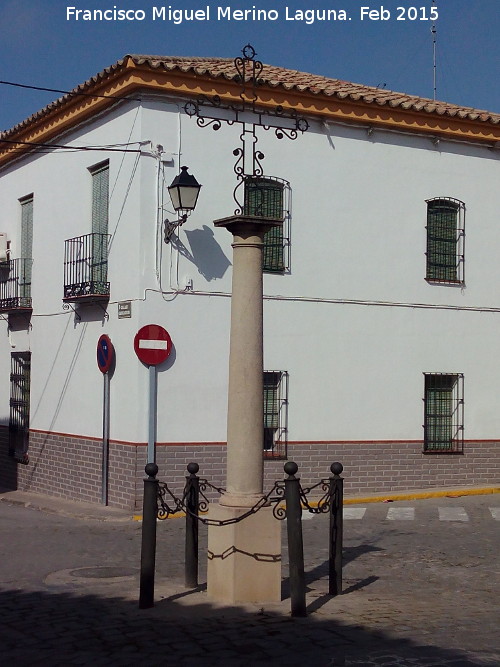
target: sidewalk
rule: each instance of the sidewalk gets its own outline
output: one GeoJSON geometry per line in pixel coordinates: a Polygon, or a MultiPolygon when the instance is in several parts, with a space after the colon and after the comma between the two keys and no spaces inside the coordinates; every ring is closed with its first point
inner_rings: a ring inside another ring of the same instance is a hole
{"type": "MultiPolygon", "coordinates": [[[[134,513],[130,510],[109,507],[96,503],[88,503],[77,501],[30,492],[14,491],[0,487],[0,502],[5,502],[46,512],[79,519],[91,519],[99,521],[116,521],[141,520],[142,516],[134,513]]],[[[380,502],[391,502],[431,498],[494,494],[500,493],[500,486],[494,485],[483,485],[481,486],[457,487],[442,487],[401,491],[348,495],[344,495],[344,505],[361,504],[380,502]]],[[[310,503],[314,506],[314,500],[310,503]]]]}

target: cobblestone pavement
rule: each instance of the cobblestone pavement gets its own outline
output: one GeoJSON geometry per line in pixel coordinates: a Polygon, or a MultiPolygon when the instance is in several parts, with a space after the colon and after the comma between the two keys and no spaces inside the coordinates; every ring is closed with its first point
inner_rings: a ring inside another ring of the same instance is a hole
{"type": "MultiPolygon", "coordinates": [[[[137,522],[78,520],[0,503],[0,664],[8,667],[81,665],[258,666],[281,664],[308,666],[469,666],[500,666],[499,625],[499,521],[500,495],[376,503],[365,507],[362,517],[347,519],[344,524],[344,594],[333,599],[327,595],[327,516],[303,521],[308,591],[308,617],[290,618],[286,544],[283,551],[283,601],[275,605],[227,607],[208,601],[203,585],[196,591],[187,591],[183,585],[183,521],[179,519],[158,523],[156,606],[148,610],[137,609],[141,524],[137,522]]],[[[200,582],[205,582],[206,569],[201,557],[200,582]]],[[[206,530],[201,528],[201,552],[206,546],[206,530]]]]}

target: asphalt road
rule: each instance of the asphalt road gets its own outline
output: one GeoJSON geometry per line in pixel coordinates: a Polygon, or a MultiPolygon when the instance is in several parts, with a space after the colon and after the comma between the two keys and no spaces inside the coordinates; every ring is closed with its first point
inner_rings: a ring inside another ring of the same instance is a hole
{"type": "MultiPolygon", "coordinates": [[[[81,520],[0,503],[0,665],[31,665],[252,665],[427,665],[500,665],[500,538],[500,494],[352,505],[345,508],[343,594],[335,598],[328,597],[328,517],[304,518],[303,523],[308,592],[308,618],[290,619],[286,543],[283,555],[283,602],[279,605],[229,608],[211,603],[202,588],[191,594],[183,586],[183,519],[172,519],[158,524],[156,607],[150,610],[137,609],[141,523],[81,520]]],[[[200,583],[205,580],[206,528],[200,528],[200,583]]]]}

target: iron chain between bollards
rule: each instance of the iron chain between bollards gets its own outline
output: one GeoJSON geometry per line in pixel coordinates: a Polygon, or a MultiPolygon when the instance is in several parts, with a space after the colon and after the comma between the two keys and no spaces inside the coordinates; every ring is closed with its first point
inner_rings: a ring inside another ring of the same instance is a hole
{"type": "Polygon", "coordinates": [[[165,483],[157,481],[158,465],[149,462],[145,468],[142,535],[139,608],[144,609],[154,607],[154,590],[157,519],[164,519],[180,511],[186,511],[185,559],[185,587],[197,589],[199,560],[198,525],[200,521],[206,524],[222,526],[241,521],[266,506],[273,505],[273,515],[278,519],[287,519],[287,528],[292,616],[306,616],[306,592],[301,514],[303,510],[316,514],[329,512],[329,594],[334,596],[342,593],[343,502],[343,480],[340,476],[344,467],[338,461],[330,466],[332,476],[309,488],[303,488],[297,475],[298,465],[292,461],[285,463],[284,470],[287,476],[284,481],[276,481],[272,489],[251,508],[241,516],[227,520],[215,520],[200,515],[208,510],[208,500],[203,492],[208,488],[219,492],[223,490],[198,477],[199,465],[195,463],[188,463],[185,489],[182,498],[177,498],[165,483]],[[307,496],[317,488],[321,488],[323,496],[311,506],[307,496]]]}

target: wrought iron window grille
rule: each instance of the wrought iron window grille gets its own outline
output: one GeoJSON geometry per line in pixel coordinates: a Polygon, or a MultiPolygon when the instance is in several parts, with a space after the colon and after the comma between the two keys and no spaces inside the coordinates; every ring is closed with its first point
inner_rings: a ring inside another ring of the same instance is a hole
{"type": "Polygon", "coordinates": [[[28,456],[29,438],[30,404],[31,352],[13,352],[11,356],[10,391],[9,441],[9,455],[21,463],[27,464],[29,460],[28,456]]]}
{"type": "Polygon", "coordinates": [[[264,371],[263,383],[264,395],[264,446],[263,448],[264,458],[285,459],[287,455],[288,433],[288,372],[284,371],[264,371]]]}
{"type": "Polygon", "coordinates": [[[424,453],[449,453],[462,454],[464,447],[464,374],[424,373],[425,382],[424,405],[424,453]]]}
{"type": "Polygon", "coordinates": [[[264,242],[262,266],[264,272],[275,273],[283,273],[289,269],[290,229],[291,218],[290,211],[290,203],[291,197],[290,182],[276,177],[262,176],[249,176],[244,179],[244,202],[243,213],[246,215],[283,221],[283,225],[271,228],[264,236],[264,242]]]}
{"type": "Polygon", "coordinates": [[[427,216],[426,279],[429,283],[454,284],[465,284],[465,205],[462,201],[449,197],[438,197],[427,200],[427,216]]]}
{"type": "Polygon", "coordinates": [[[31,288],[31,271],[33,260],[30,258],[19,258],[0,262],[0,312],[8,312],[32,309],[31,288]]]}
{"type": "Polygon", "coordinates": [[[107,280],[108,262],[108,247],[110,234],[92,233],[86,235],[73,238],[65,241],[64,271],[64,294],[63,301],[67,302],[90,301],[96,301],[108,299],[110,294],[110,284],[107,280]]]}

